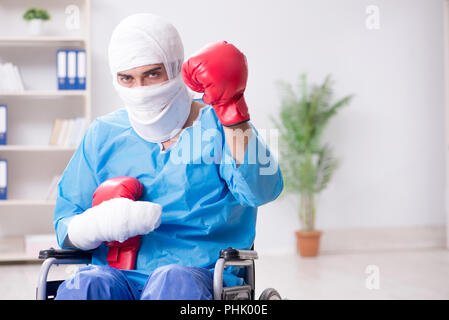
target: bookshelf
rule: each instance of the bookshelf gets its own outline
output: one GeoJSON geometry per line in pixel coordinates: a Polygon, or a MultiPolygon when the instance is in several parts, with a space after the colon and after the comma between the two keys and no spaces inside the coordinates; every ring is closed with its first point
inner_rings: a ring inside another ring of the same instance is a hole
{"type": "Polygon", "coordinates": [[[43,151],[52,151],[59,152],[63,151],[70,152],[74,152],[77,148],[73,147],[53,146],[51,145],[8,145],[4,146],[0,146],[0,152],[6,152],[11,151],[9,152],[18,151],[38,152],[43,151]]]}
{"type": "Polygon", "coordinates": [[[46,44],[63,43],[69,43],[73,42],[82,44],[85,43],[86,39],[82,37],[75,37],[53,36],[32,36],[34,37],[26,36],[22,36],[12,37],[4,36],[0,38],[0,44],[5,45],[11,44],[12,45],[20,44],[25,45],[39,44],[40,45],[46,44]]]}
{"type": "Polygon", "coordinates": [[[49,234],[54,233],[52,222],[55,200],[46,200],[45,197],[54,175],[61,175],[77,147],[54,146],[49,144],[54,122],[57,118],[68,119],[83,117],[87,119],[87,124],[91,123],[91,83],[90,0],[42,0],[38,2],[31,0],[2,0],[0,4],[0,57],[3,62],[10,62],[18,66],[25,88],[24,92],[0,92],[0,104],[8,105],[8,145],[0,145],[0,158],[8,159],[8,200],[0,200],[0,263],[8,263],[38,261],[36,256],[25,253],[25,237],[30,235],[49,234]],[[60,49],[86,49],[87,65],[86,90],[57,90],[56,65],[56,52],[60,49]],[[29,36],[27,29],[26,22],[22,20],[22,15],[29,7],[40,7],[50,12],[51,20],[47,22],[43,34],[39,36],[29,36]],[[70,13],[66,12],[67,6],[78,6],[80,22],[79,28],[68,30],[65,25],[70,13]]]}
{"type": "MultiPolygon", "coordinates": [[[[449,158],[449,0],[445,0],[443,5],[444,27],[444,47],[445,69],[445,112],[446,120],[445,118],[446,128],[446,158],[448,162],[449,158]]],[[[446,248],[449,248],[449,206],[446,204],[446,248]]],[[[449,181],[449,165],[446,165],[446,186],[449,181]]],[[[446,198],[449,191],[449,188],[446,187],[446,198]]]]}
{"type": "Polygon", "coordinates": [[[37,97],[55,97],[74,96],[78,96],[83,97],[87,96],[87,92],[79,90],[70,90],[48,91],[36,91],[28,90],[30,91],[20,92],[0,92],[0,95],[4,97],[32,97],[30,98],[37,97]]]}

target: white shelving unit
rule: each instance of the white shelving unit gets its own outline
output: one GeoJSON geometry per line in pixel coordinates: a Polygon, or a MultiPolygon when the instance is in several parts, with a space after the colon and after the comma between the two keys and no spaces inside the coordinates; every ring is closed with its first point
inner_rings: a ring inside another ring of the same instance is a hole
{"type": "Polygon", "coordinates": [[[0,262],[37,261],[37,255],[26,255],[24,251],[24,239],[26,235],[54,233],[52,221],[55,204],[55,200],[44,200],[53,175],[61,175],[76,148],[72,147],[61,147],[48,145],[55,118],[65,118],[84,117],[91,123],[91,67],[90,34],[90,0],[41,0],[37,3],[31,0],[2,0],[0,4],[0,58],[5,62],[10,62],[18,66],[25,86],[25,91],[20,93],[0,92],[0,104],[8,105],[8,145],[0,145],[0,158],[8,159],[8,200],[0,200],[0,262]],[[56,53],[57,49],[85,49],[87,54],[87,69],[86,90],[57,90],[56,67],[56,53]],[[28,8],[37,6],[50,12],[51,17],[42,36],[28,36],[26,22],[22,20],[22,15],[28,8]],[[68,30],[65,23],[71,13],[66,12],[67,5],[79,7],[80,29],[68,30]]]}
{"type": "Polygon", "coordinates": [[[86,39],[82,37],[74,37],[52,36],[32,36],[34,37],[27,36],[11,37],[5,36],[0,38],[0,42],[5,43],[18,44],[39,43],[40,45],[48,43],[48,44],[57,43],[61,43],[76,42],[85,43],[86,39]]]}
{"type": "Polygon", "coordinates": [[[17,151],[30,151],[37,152],[54,151],[58,152],[62,151],[73,152],[77,149],[73,147],[53,146],[49,145],[8,145],[4,146],[0,146],[0,152],[17,151]]]}
{"type": "MultiPolygon", "coordinates": [[[[445,0],[443,8],[444,20],[444,35],[445,71],[445,98],[446,106],[445,111],[446,121],[446,150],[447,154],[446,159],[449,159],[449,0],[445,0]]],[[[449,206],[446,205],[446,246],[449,250],[449,206]]],[[[446,165],[446,181],[449,181],[449,165],[446,165]]],[[[448,193],[449,189],[447,186],[446,189],[446,194],[448,193]]]]}
{"type": "MultiPolygon", "coordinates": [[[[31,90],[23,92],[16,93],[18,92],[0,92],[1,97],[50,97],[48,98],[54,97],[75,96],[87,96],[87,92],[83,90],[84,91],[78,90],[70,90],[48,91],[34,91],[31,90]]],[[[1,42],[0,40],[0,44],[1,46],[1,42]]]]}

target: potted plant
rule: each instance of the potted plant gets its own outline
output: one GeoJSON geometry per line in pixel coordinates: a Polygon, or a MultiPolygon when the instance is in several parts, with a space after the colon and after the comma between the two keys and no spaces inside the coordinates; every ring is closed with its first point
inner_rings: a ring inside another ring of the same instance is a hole
{"type": "Polygon", "coordinates": [[[279,121],[273,120],[280,133],[280,149],[281,153],[280,164],[283,174],[286,193],[294,193],[300,196],[299,218],[302,230],[296,232],[298,250],[300,255],[305,257],[318,255],[319,243],[322,232],[315,229],[315,217],[316,213],[315,202],[315,196],[325,189],[334,171],[337,167],[338,161],[333,157],[331,149],[328,144],[322,144],[321,137],[323,132],[330,119],[344,106],[349,104],[352,96],[347,96],[333,103],[331,101],[332,97],[331,82],[330,76],[326,77],[322,85],[308,89],[306,76],[304,73],[300,79],[299,93],[291,85],[279,81],[279,86],[282,99],[280,117],[279,121]]]}
{"type": "Polygon", "coordinates": [[[29,8],[23,15],[23,19],[28,22],[28,29],[30,34],[35,35],[40,35],[42,32],[43,21],[48,21],[50,18],[50,14],[45,9],[35,8],[29,8]]]}

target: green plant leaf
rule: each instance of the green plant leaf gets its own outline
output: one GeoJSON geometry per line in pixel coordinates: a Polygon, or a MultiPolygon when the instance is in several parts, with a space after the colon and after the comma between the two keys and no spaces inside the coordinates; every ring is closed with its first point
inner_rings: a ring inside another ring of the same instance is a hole
{"type": "Polygon", "coordinates": [[[29,8],[23,15],[23,19],[27,21],[29,21],[35,19],[40,19],[45,21],[50,19],[51,17],[47,10],[38,8],[29,8]]]}
{"type": "MultiPolygon", "coordinates": [[[[318,193],[326,188],[333,174],[338,166],[338,161],[334,158],[330,146],[321,143],[321,137],[331,118],[343,107],[349,105],[352,99],[352,95],[345,96],[333,103],[333,82],[330,74],[326,77],[321,85],[309,87],[306,74],[301,74],[299,78],[299,82],[296,92],[291,84],[280,81],[276,83],[281,99],[281,108],[278,119],[270,118],[280,133],[280,164],[284,179],[284,189],[286,193],[307,194],[307,199],[314,198],[309,196],[318,193]]],[[[305,221],[313,222],[315,217],[304,217],[305,221]]],[[[312,203],[306,208],[315,208],[312,203]]],[[[310,216],[315,214],[309,211],[310,216]]]]}

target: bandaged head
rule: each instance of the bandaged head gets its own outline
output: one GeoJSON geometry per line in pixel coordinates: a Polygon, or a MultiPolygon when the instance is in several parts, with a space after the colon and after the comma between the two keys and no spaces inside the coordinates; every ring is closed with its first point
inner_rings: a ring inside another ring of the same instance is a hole
{"type": "Polygon", "coordinates": [[[127,110],[130,122],[135,131],[144,139],[151,142],[163,142],[173,137],[181,130],[189,115],[192,99],[181,77],[181,69],[184,58],[184,51],[182,41],[175,27],[164,19],[152,14],[143,13],[130,16],[121,21],[113,31],[109,45],[109,62],[113,80],[113,84],[124,103],[127,110]],[[117,73],[134,68],[146,65],[162,64],[165,66],[169,80],[160,84],[130,88],[120,85],[117,80],[117,73]]]}

